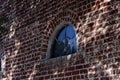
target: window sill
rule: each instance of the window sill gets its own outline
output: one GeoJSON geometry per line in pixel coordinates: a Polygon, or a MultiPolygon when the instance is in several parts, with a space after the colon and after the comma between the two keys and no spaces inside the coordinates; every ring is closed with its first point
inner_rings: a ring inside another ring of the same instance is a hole
{"type": "Polygon", "coordinates": [[[61,68],[71,65],[72,65],[76,64],[74,62],[77,60],[83,60],[83,55],[76,53],[75,54],[71,54],[64,56],[62,56],[54,58],[50,58],[39,61],[41,62],[36,63],[35,67],[34,65],[34,69],[35,71],[38,66],[40,67],[40,65],[46,66],[47,65],[51,66],[51,69],[53,69],[57,66],[59,66],[59,68],[61,68]],[[68,65],[68,64],[69,64],[70,65],[68,65]]]}

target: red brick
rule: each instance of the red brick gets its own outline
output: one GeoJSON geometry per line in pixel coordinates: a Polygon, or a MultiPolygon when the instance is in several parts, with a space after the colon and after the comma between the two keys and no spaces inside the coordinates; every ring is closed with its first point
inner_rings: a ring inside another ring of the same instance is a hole
{"type": "Polygon", "coordinates": [[[111,1],[106,2],[106,0],[61,0],[63,1],[57,0],[46,0],[48,1],[42,0],[14,0],[8,1],[4,0],[0,0],[0,17],[4,16],[8,17],[9,21],[2,25],[10,29],[14,29],[8,33],[2,34],[2,38],[1,38],[4,43],[0,43],[0,53],[3,48],[6,50],[2,54],[3,66],[2,64],[3,71],[7,72],[3,76],[3,80],[8,80],[12,78],[12,80],[19,80],[23,79],[28,80],[28,79],[39,80],[51,79],[60,80],[72,80],[81,79],[85,80],[89,79],[98,80],[112,80],[110,79],[116,80],[120,77],[116,76],[110,76],[108,72],[104,70],[109,68],[113,68],[111,75],[120,73],[119,67],[118,63],[120,62],[120,49],[119,44],[120,46],[119,27],[120,29],[119,20],[119,2],[111,1]],[[70,23],[74,28],[76,32],[78,42],[77,43],[77,53],[75,54],[68,55],[61,57],[50,59],[51,54],[48,48],[52,48],[52,41],[54,41],[54,34],[58,35],[56,34],[60,31],[54,31],[60,26],[66,24],[70,23]],[[98,31],[101,27],[102,30],[98,31]],[[16,25],[13,23],[16,22],[16,25]]]}

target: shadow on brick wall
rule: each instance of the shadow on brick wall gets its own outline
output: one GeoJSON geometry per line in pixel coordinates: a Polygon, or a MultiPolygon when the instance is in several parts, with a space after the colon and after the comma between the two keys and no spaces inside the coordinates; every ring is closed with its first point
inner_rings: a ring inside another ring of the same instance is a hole
{"type": "Polygon", "coordinates": [[[40,54],[36,52],[40,50],[41,49],[34,49],[36,45],[33,45],[38,43],[40,43],[33,39],[29,41],[26,39],[33,38],[35,33],[36,35],[36,29],[34,32],[33,28],[28,29],[26,28],[17,29],[15,26],[19,27],[14,20],[10,27],[11,31],[10,34],[6,35],[6,40],[8,41],[5,45],[5,47],[8,47],[5,54],[4,59],[3,59],[6,65],[4,65],[3,69],[5,69],[6,73],[5,78],[10,79],[14,79],[18,80],[22,79],[35,80],[45,80],[54,79],[52,80],[62,79],[73,80],[82,79],[86,80],[91,79],[96,79],[101,76],[101,79],[107,80],[111,78],[113,78],[117,80],[119,77],[119,71],[120,65],[119,61],[120,61],[119,57],[120,43],[120,33],[118,21],[119,17],[118,9],[117,5],[120,5],[116,3],[111,8],[111,3],[107,2],[102,4],[97,0],[91,0],[94,2],[89,2],[88,6],[84,6],[86,3],[76,6],[78,7],[82,6],[83,9],[86,7],[87,10],[79,10],[80,8],[78,10],[77,15],[78,13],[78,22],[76,22],[76,25],[77,29],[76,29],[78,41],[78,49],[79,47],[78,53],[81,53],[81,50],[85,52],[83,56],[82,56],[78,54],[74,54],[62,57],[61,58],[51,59],[45,61],[37,62],[40,60],[38,55],[40,54]],[[30,32],[29,34],[26,32],[30,32]]]}

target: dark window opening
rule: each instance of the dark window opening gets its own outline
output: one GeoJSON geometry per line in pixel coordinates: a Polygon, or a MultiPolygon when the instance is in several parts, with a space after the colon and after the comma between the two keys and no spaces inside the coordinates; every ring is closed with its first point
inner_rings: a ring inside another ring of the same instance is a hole
{"type": "Polygon", "coordinates": [[[76,34],[74,29],[73,26],[69,25],[66,25],[65,27],[60,30],[58,34],[55,38],[54,43],[52,47],[52,53],[51,51],[52,55],[51,53],[51,58],[63,56],[75,53],[77,50],[77,49],[76,34]]]}

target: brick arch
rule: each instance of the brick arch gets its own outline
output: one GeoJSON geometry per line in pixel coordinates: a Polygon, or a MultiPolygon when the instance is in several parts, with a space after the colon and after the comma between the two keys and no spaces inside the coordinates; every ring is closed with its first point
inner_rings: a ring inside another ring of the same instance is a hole
{"type": "Polygon", "coordinates": [[[55,38],[59,31],[60,30],[67,24],[69,24],[73,26],[75,30],[76,31],[75,27],[76,29],[77,18],[77,14],[69,10],[65,10],[67,11],[61,12],[55,16],[53,20],[51,21],[49,26],[47,27],[50,29],[52,29],[51,33],[48,33],[49,36],[50,34],[49,38],[48,42],[49,40],[48,44],[47,53],[47,58],[46,56],[47,59],[50,58],[52,46],[54,42],[54,38],[55,38]]]}

